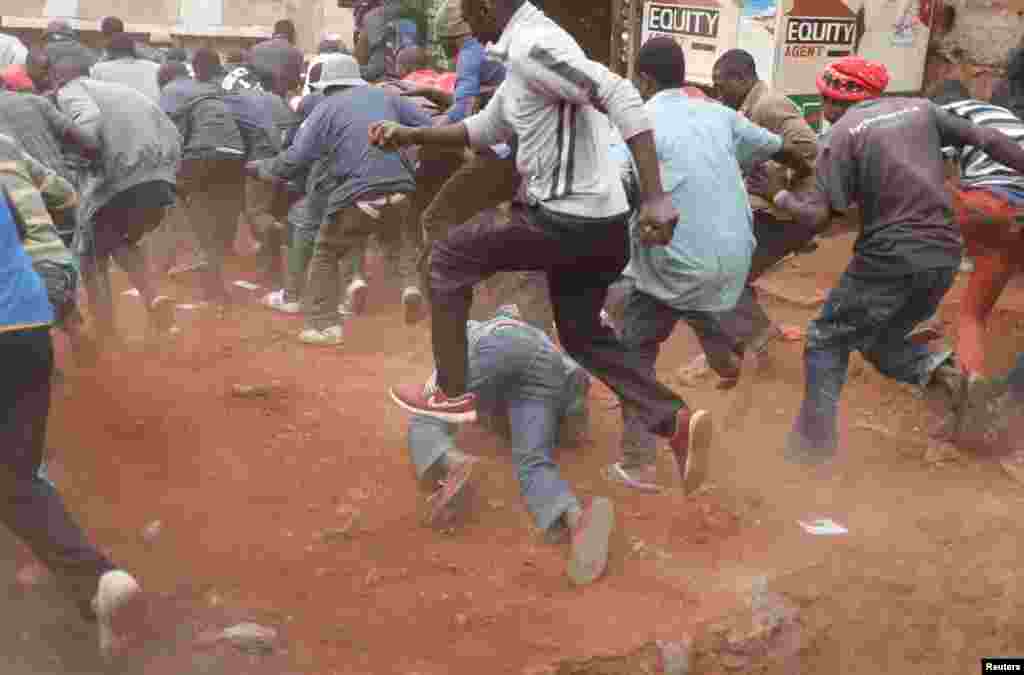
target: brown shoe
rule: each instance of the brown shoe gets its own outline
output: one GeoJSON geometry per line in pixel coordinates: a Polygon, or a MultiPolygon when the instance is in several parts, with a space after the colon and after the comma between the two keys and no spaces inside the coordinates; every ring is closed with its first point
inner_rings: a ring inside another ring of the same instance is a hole
{"type": "Polygon", "coordinates": [[[692,411],[684,407],[677,413],[675,434],[670,440],[670,446],[675,455],[683,486],[684,494],[691,494],[702,485],[706,477],[709,452],[713,436],[713,426],[710,412],[702,410],[692,411]]]}

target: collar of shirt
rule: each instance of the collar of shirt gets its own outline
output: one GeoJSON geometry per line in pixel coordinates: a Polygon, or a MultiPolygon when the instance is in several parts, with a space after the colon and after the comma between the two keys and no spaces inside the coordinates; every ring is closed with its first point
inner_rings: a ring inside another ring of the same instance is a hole
{"type": "Polygon", "coordinates": [[[488,57],[504,62],[507,60],[511,44],[517,32],[529,24],[534,17],[541,11],[530,2],[524,2],[515,12],[502,32],[497,43],[488,45],[485,50],[488,57]]]}
{"type": "Polygon", "coordinates": [[[740,107],[740,113],[749,119],[751,113],[758,103],[764,94],[766,87],[764,81],[759,81],[751,88],[740,107]]]}

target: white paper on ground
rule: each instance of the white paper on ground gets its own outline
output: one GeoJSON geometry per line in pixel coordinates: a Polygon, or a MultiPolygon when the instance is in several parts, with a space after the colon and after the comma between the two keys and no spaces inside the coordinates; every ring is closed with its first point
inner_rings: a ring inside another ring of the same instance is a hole
{"type": "Polygon", "coordinates": [[[836,522],[830,519],[820,519],[810,522],[798,521],[799,525],[808,533],[814,535],[825,536],[849,534],[847,528],[836,522]]]}
{"type": "Polygon", "coordinates": [[[183,310],[195,310],[200,308],[200,305],[188,303],[189,304],[181,304],[177,305],[177,308],[183,310]]]}
{"type": "Polygon", "coordinates": [[[122,295],[135,297],[139,297],[141,294],[139,290],[135,288],[131,288],[123,292],[122,295]]]}
{"type": "Polygon", "coordinates": [[[252,291],[259,290],[261,286],[253,283],[242,280],[236,280],[234,283],[235,286],[248,290],[252,291]]]}

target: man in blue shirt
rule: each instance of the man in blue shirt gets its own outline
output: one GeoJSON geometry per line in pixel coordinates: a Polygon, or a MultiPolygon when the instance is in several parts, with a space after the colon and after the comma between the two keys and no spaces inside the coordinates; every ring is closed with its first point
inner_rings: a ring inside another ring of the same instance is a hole
{"type": "MultiPolygon", "coordinates": [[[[738,370],[738,356],[729,350],[716,349],[716,345],[733,343],[723,337],[716,314],[733,308],[742,294],[756,243],[742,171],[771,159],[782,159],[807,174],[812,168],[785,149],[782,138],[748,121],[733,110],[712,101],[691,98],[681,90],[685,82],[685,58],[680,45],[670,38],[655,38],[644,44],[636,62],[647,109],[652,119],[663,183],[681,217],[668,246],[649,247],[641,244],[634,232],[631,238],[631,260],[623,275],[634,284],[624,303],[621,333],[623,341],[640,355],[652,377],[661,343],[667,339],[680,319],[689,324],[705,348],[710,364],[719,374],[738,370]]],[[[628,404],[623,407],[625,419],[624,460],[608,468],[609,477],[638,489],[655,489],[655,450],[653,441],[628,404]]],[[[684,476],[684,491],[690,493],[700,485],[704,467],[699,465],[684,476]]],[[[614,148],[620,162],[628,162],[628,152],[622,144],[614,148]]]]}
{"type": "Polygon", "coordinates": [[[0,381],[0,448],[4,448],[0,469],[0,522],[31,549],[33,554],[54,574],[62,591],[73,601],[85,619],[98,621],[101,651],[114,656],[127,636],[124,627],[136,628],[138,624],[125,623],[126,618],[135,617],[143,599],[139,585],[132,576],[120,570],[90,544],[65,507],[56,489],[40,472],[44,454],[54,360],[50,328],[54,315],[44,287],[20,241],[18,230],[23,229],[5,191],[0,191],[0,357],[4,374],[0,381]]]}
{"type": "MultiPolygon", "coordinates": [[[[486,413],[485,419],[500,420],[494,426],[509,437],[522,495],[538,528],[555,542],[571,535],[568,575],[575,585],[585,585],[599,578],[606,567],[608,542],[614,524],[612,502],[596,497],[586,519],[579,502],[560,475],[551,455],[556,442],[577,442],[587,418],[588,376],[580,366],[564,354],[544,332],[525,323],[514,305],[500,308],[494,317],[486,322],[468,321],[469,390],[477,393],[479,410],[486,413]]],[[[431,492],[427,521],[434,525],[446,524],[464,505],[473,462],[456,449],[454,438],[456,426],[424,415],[412,416],[408,433],[409,451],[422,488],[431,492]]]]}
{"type": "MultiPolygon", "coordinates": [[[[376,231],[394,232],[403,226],[408,207],[408,195],[416,189],[411,169],[401,154],[384,151],[371,145],[369,131],[372,124],[389,119],[414,127],[430,126],[431,119],[410,101],[368,85],[360,75],[358,63],[350,56],[339,55],[324,63],[323,74],[317,85],[327,96],[303,123],[291,147],[277,157],[248,164],[248,171],[266,180],[287,181],[312,168],[308,207],[320,223],[306,291],[307,328],[299,335],[300,341],[311,345],[338,346],[344,341],[339,311],[339,263],[362,239],[376,231]]],[[[399,266],[407,284],[417,282],[415,260],[407,259],[399,266]]],[[[414,248],[406,245],[402,251],[413,252],[414,248]]]]}

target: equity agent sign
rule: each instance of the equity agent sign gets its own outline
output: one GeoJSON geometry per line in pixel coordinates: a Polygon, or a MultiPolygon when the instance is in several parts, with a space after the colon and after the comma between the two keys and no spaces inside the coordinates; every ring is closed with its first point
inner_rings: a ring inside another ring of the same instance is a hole
{"type": "Polygon", "coordinates": [[[684,50],[686,57],[688,81],[708,85],[712,83],[711,75],[714,63],[723,52],[735,47],[737,42],[739,18],[739,5],[728,1],[720,3],[715,0],[663,0],[656,2],[647,2],[644,6],[643,28],[641,38],[642,43],[655,36],[666,36],[676,40],[684,50]]]}

